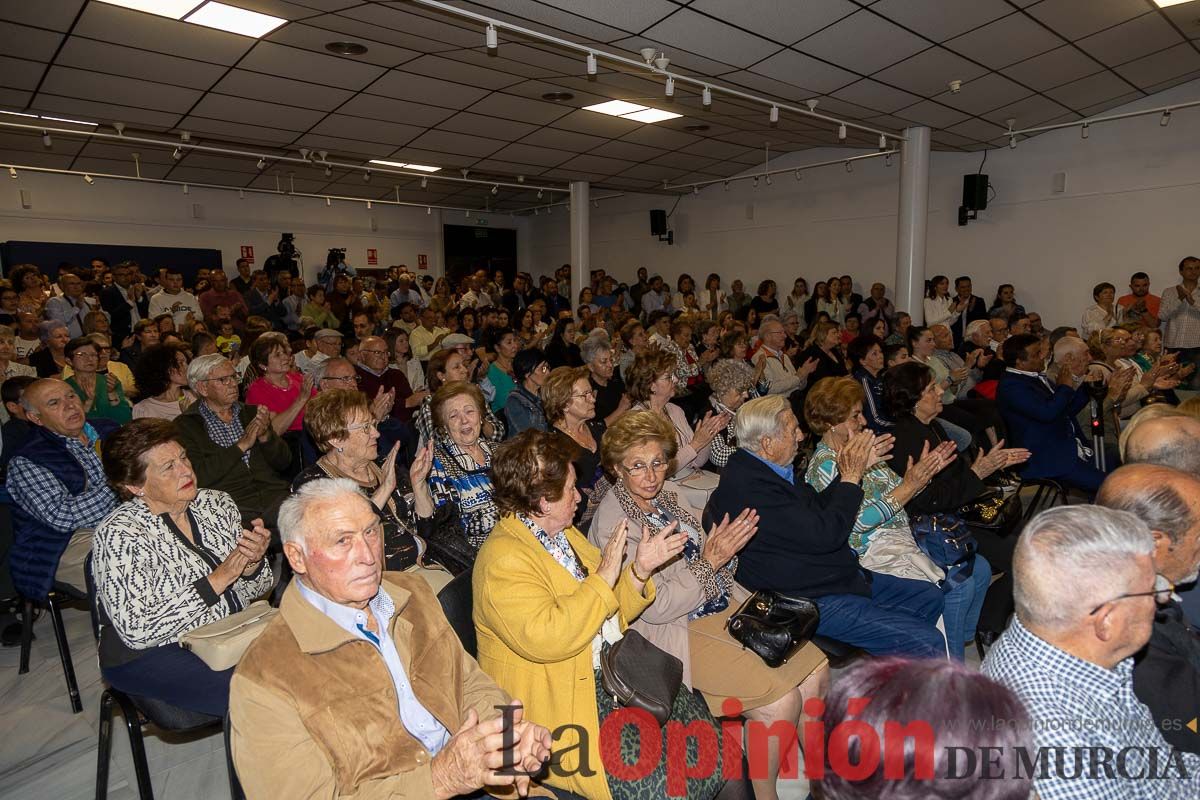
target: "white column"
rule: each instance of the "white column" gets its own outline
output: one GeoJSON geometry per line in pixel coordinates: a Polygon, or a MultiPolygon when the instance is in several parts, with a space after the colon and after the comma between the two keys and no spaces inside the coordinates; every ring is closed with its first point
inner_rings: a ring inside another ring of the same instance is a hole
{"type": "Polygon", "coordinates": [[[582,288],[590,285],[590,261],[589,257],[590,243],[590,184],[586,181],[571,181],[570,186],[570,223],[571,285],[572,295],[569,299],[573,309],[577,305],[579,293],[582,288]]]}
{"type": "Polygon", "coordinates": [[[914,325],[922,324],[925,270],[930,148],[930,129],[926,127],[911,127],[904,130],[907,140],[901,143],[901,152],[895,296],[896,309],[910,313],[914,325]]]}

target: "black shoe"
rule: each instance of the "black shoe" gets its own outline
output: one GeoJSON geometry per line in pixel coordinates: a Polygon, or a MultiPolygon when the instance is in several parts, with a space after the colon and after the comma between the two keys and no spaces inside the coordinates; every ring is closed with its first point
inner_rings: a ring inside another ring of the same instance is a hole
{"type": "Polygon", "coordinates": [[[18,646],[21,642],[23,625],[20,621],[14,621],[4,625],[0,632],[0,646],[7,647],[18,646]]]}

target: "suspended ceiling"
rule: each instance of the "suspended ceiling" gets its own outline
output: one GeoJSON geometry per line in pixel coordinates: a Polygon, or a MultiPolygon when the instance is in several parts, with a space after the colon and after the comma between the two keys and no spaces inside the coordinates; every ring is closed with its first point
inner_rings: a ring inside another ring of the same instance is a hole
{"type": "MultiPolygon", "coordinates": [[[[296,191],[387,198],[407,200],[511,210],[537,202],[532,192],[437,182],[422,191],[417,181],[380,175],[368,185],[357,172],[274,164],[269,154],[326,149],[332,161],[360,164],[375,158],[439,165],[450,175],[469,167],[471,176],[548,183],[587,178],[599,189],[646,191],[671,183],[710,180],[744,172],[771,154],[839,144],[831,126],[787,114],[771,129],[764,106],[717,96],[712,111],[701,111],[698,95],[681,85],[672,104],[664,101],[661,81],[601,60],[599,76],[589,82],[582,55],[501,32],[498,56],[487,56],[481,25],[408,2],[226,0],[233,4],[285,18],[289,23],[258,40],[87,0],[3,0],[0,11],[0,109],[48,114],[127,125],[127,132],[191,133],[193,141],[267,153],[269,165],[260,173],[253,160],[190,152],[173,161],[170,151],[57,135],[48,150],[39,135],[0,130],[0,161],[94,172],[130,173],[135,149],[146,177],[271,189],[290,172],[296,191]],[[680,119],[644,125],[579,109],[609,99],[632,100],[684,114],[680,119]],[[325,44],[353,40],[369,47],[362,56],[331,56],[325,44]],[[566,91],[575,96],[567,102],[546,102],[543,94],[566,91]]],[[[1161,10],[1150,0],[491,0],[454,5],[635,59],[646,45],[665,51],[674,70],[787,103],[819,98],[819,111],[889,130],[927,124],[936,149],[969,151],[1004,144],[1007,118],[1020,127],[1076,120],[1200,77],[1200,0],[1161,10]],[[961,92],[949,91],[950,80],[962,81],[961,92]]],[[[849,146],[875,149],[879,137],[850,131],[849,146]]]]}

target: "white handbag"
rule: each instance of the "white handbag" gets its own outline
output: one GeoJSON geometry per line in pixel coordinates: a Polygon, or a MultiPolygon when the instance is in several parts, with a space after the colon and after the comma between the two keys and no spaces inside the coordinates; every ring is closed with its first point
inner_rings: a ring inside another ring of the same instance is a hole
{"type": "Polygon", "coordinates": [[[181,647],[192,652],[214,671],[222,671],[235,667],[248,647],[263,631],[272,618],[278,613],[278,609],[271,607],[267,601],[261,600],[250,604],[247,608],[229,615],[215,622],[200,626],[183,634],[179,641],[181,647]]]}

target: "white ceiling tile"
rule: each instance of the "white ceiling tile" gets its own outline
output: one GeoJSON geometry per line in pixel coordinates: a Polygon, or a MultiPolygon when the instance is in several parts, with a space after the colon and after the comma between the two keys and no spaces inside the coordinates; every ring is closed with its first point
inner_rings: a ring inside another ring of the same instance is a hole
{"type": "Polygon", "coordinates": [[[238,0],[239,7],[256,12],[265,14],[288,20],[296,20],[320,15],[310,7],[281,0],[238,0]]]}
{"type": "Polygon", "coordinates": [[[12,110],[17,110],[25,108],[32,96],[32,91],[19,90],[7,87],[0,87],[0,108],[12,110]]]}
{"type": "Polygon", "coordinates": [[[1167,81],[1200,69],[1200,54],[1189,44],[1181,44],[1174,47],[1142,58],[1116,68],[1117,72],[1137,87],[1151,91],[1159,91],[1158,85],[1167,81]]]}
{"type": "Polygon", "coordinates": [[[934,47],[921,52],[906,60],[878,72],[873,77],[877,80],[922,96],[934,95],[946,89],[950,80],[969,81],[985,73],[985,68],[941,47],[934,47]]]}
{"type": "Polygon", "coordinates": [[[530,29],[560,35],[567,33],[574,37],[597,41],[607,41],[623,37],[628,32],[553,7],[537,0],[505,0],[501,3],[456,3],[457,7],[497,19],[514,23],[530,29]]]}
{"type": "Polygon", "coordinates": [[[1071,44],[1056,49],[1012,65],[1003,70],[1005,75],[1036,90],[1041,91],[1058,86],[1101,71],[1103,66],[1071,44]]]}
{"type": "Polygon", "coordinates": [[[320,11],[329,12],[335,11],[359,5],[360,0],[294,0],[295,5],[302,6],[320,11]]]}
{"type": "Polygon", "coordinates": [[[190,25],[174,20],[98,2],[89,2],[71,34],[192,59],[231,65],[244,55],[255,43],[254,39],[198,25],[190,25]]]}
{"type": "Polygon", "coordinates": [[[49,62],[53,57],[64,37],[61,33],[0,21],[0,40],[3,44],[4,55],[44,62],[49,62]]]}
{"type": "Polygon", "coordinates": [[[945,131],[936,131],[931,134],[931,140],[936,144],[946,145],[946,147],[957,148],[974,143],[976,141],[967,137],[945,131]]]}
{"type": "Polygon", "coordinates": [[[31,108],[43,112],[54,112],[61,115],[95,121],[121,121],[134,124],[138,123],[167,128],[175,124],[179,117],[178,113],[171,113],[121,105],[111,102],[84,100],[50,94],[43,89],[30,104],[31,108]]]}
{"type": "Polygon", "coordinates": [[[39,62],[0,56],[0,85],[15,89],[37,89],[44,73],[47,71],[47,65],[39,62]]]}
{"type": "Polygon", "coordinates": [[[703,55],[726,63],[745,68],[779,50],[778,44],[734,28],[719,21],[687,9],[682,9],[643,32],[646,37],[703,55]]]}
{"type": "MultiPolygon", "coordinates": [[[[344,40],[361,42],[370,48],[374,43],[417,52],[428,52],[445,49],[447,44],[424,38],[418,35],[394,30],[360,20],[334,14],[326,14],[322,16],[305,20],[305,24],[328,33],[328,41],[344,40]]],[[[367,59],[363,59],[369,63],[380,63],[367,59]]],[[[388,63],[383,66],[394,66],[388,63]]]]}
{"type": "Polygon", "coordinates": [[[364,40],[360,37],[351,37],[308,24],[292,23],[280,27],[266,36],[268,41],[305,49],[324,54],[328,53],[324,46],[332,42],[349,40],[357,42],[367,47],[368,51],[361,55],[337,57],[354,62],[360,62],[389,68],[398,66],[420,55],[418,51],[394,46],[372,40],[364,40]]]}
{"type": "Polygon", "coordinates": [[[31,132],[27,133],[10,129],[0,129],[0,150],[9,151],[34,152],[46,152],[61,155],[73,156],[81,151],[86,140],[62,136],[52,141],[52,148],[44,148],[40,132],[31,132]]]}
{"type": "Polygon", "coordinates": [[[673,130],[655,125],[643,125],[636,129],[622,136],[621,140],[668,150],[679,150],[689,145],[700,141],[700,137],[684,132],[673,130]]]}
{"type": "Polygon", "coordinates": [[[901,117],[935,129],[943,129],[966,119],[968,115],[960,111],[929,100],[926,100],[904,109],[899,110],[895,113],[901,117]]]}
{"type": "Polygon", "coordinates": [[[492,93],[469,108],[471,112],[536,124],[548,124],[571,112],[571,109],[547,102],[531,100],[501,93],[492,93]]]}
{"type": "Polygon", "coordinates": [[[866,75],[902,60],[928,47],[929,43],[881,17],[864,10],[845,18],[798,43],[795,49],[866,75]]]}
{"type": "Polygon", "coordinates": [[[165,84],[57,66],[52,66],[46,75],[40,90],[48,93],[103,102],[113,102],[165,111],[186,112],[203,95],[199,91],[165,84]]]}
{"type": "Polygon", "coordinates": [[[508,43],[502,46],[498,52],[508,59],[542,68],[543,74],[586,75],[586,66],[584,58],[566,54],[561,50],[552,48],[548,45],[508,43]]]}
{"type": "MultiPolygon", "coordinates": [[[[635,3],[630,3],[623,0],[542,0],[545,4],[582,16],[622,27],[628,30],[642,30],[677,10],[677,6],[666,0],[639,0],[635,3]]],[[[504,8],[504,0],[494,0],[484,4],[504,8]]]]}
{"type": "Polygon", "coordinates": [[[606,143],[608,139],[554,128],[542,128],[521,139],[522,144],[548,147],[580,153],[586,152],[606,143]]]}
{"type": "Polygon", "coordinates": [[[141,165],[154,164],[175,164],[170,150],[143,146],[135,144],[123,144],[89,140],[79,152],[82,157],[105,159],[133,164],[132,153],[137,151],[141,165]]]}
{"type": "Polygon", "coordinates": [[[205,96],[190,113],[208,118],[288,130],[303,131],[309,129],[325,116],[324,112],[299,108],[261,101],[210,93],[205,96]]]}
{"type": "MultiPolygon", "coordinates": [[[[545,78],[558,76],[547,69],[500,56],[488,56],[482,47],[478,49],[464,49],[442,52],[446,59],[457,61],[483,71],[495,71],[505,77],[545,78]]],[[[492,88],[487,84],[480,81],[463,80],[462,82],[472,85],[479,85],[492,88]]],[[[413,72],[421,72],[414,68],[413,72]]]]}
{"type": "Polygon", "coordinates": [[[408,126],[431,127],[450,117],[454,112],[449,109],[387,98],[365,93],[354,96],[338,110],[340,114],[352,115],[357,118],[363,118],[403,124],[408,126]]]}
{"type": "Polygon", "coordinates": [[[1081,115],[1087,117],[1101,114],[1142,98],[1145,95],[1139,91],[1132,91],[1124,94],[1111,97],[1101,102],[1079,110],[1081,115]]]}
{"type": "Polygon", "coordinates": [[[640,48],[653,47],[661,52],[669,52],[671,60],[670,68],[681,74],[687,74],[713,76],[723,75],[736,69],[733,65],[706,58],[702,55],[686,50],[682,47],[655,40],[647,36],[637,36],[611,43],[606,49],[617,55],[640,60],[640,48]]]}
{"type": "Polygon", "coordinates": [[[410,147],[402,147],[390,154],[387,160],[398,161],[443,167],[445,169],[467,167],[479,160],[474,157],[448,153],[433,151],[410,147]]]}
{"type": "Polygon", "coordinates": [[[506,160],[551,167],[558,165],[570,159],[573,154],[569,152],[541,147],[537,147],[518,143],[511,145],[491,155],[493,159],[506,160]]]}
{"type": "Polygon", "coordinates": [[[934,41],[940,42],[974,29],[1013,12],[1013,7],[1002,0],[972,0],[966,3],[959,0],[880,0],[871,5],[871,11],[881,14],[893,21],[934,41]]]}
{"type": "Polygon", "coordinates": [[[1148,12],[1150,5],[1144,0],[1044,0],[1030,7],[1025,11],[1068,39],[1076,40],[1148,12]]]}
{"type": "Polygon", "coordinates": [[[1130,92],[1131,88],[1129,84],[1111,72],[1105,71],[1049,90],[1044,93],[1070,108],[1082,111],[1083,109],[1130,92]]]}
{"type": "Polygon", "coordinates": [[[305,108],[332,111],[354,95],[348,90],[340,89],[282,78],[234,68],[213,87],[212,91],[224,94],[305,108]]]}
{"type": "Polygon", "coordinates": [[[10,2],[0,3],[0,19],[2,19],[57,31],[68,31],[86,0],[36,0],[36,2],[10,2]]]}
{"type": "Polygon", "coordinates": [[[617,138],[643,127],[653,127],[620,118],[589,111],[577,110],[551,123],[552,128],[569,130],[602,137],[617,138]]]}
{"type": "Polygon", "coordinates": [[[576,156],[576,157],[558,166],[560,170],[587,172],[603,175],[616,175],[633,166],[635,162],[620,159],[608,158],[588,154],[576,156]]]}
{"type": "Polygon", "coordinates": [[[1006,131],[1005,127],[979,119],[971,119],[947,128],[950,133],[955,133],[976,141],[988,141],[1004,135],[1006,131]]]}
{"type": "Polygon", "coordinates": [[[385,70],[375,65],[360,63],[331,55],[323,55],[267,41],[259,41],[255,46],[238,64],[239,68],[351,90],[360,90],[382,75],[385,70]]]}
{"type": "Polygon", "coordinates": [[[346,16],[414,36],[459,47],[484,46],[483,30],[475,23],[440,15],[434,18],[436,12],[426,12],[421,7],[404,4],[402,8],[373,4],[368,4],[345,10],[339,13],[346,16]]]}
{"type": "Polygon", "coordinates": [[[840,117],[846,117],[858,119],[864,119],[878,114],[878,110],[869,109],[834,97],[826,96],[820,99],[819,112],[823,112],[840,117]]]}
{"type": "Polygon", "coordinates": [[[297,142],[297,146],[304,146],[312,150],[326,150],[330,152],[330,161],[352,160],[355,164],[365,160],[364,156],[372,158],[381,158],[391,154],[395,149],[393,144],[370,142],[321,134],[308,133],[303,135],[297,142]]]}
{"type": "Polygon", "coordinates": [[[387,73],[370,85],[369,91],[373,94],[449,108],[465,108],[488,94],[488,90],[405,72],[393,70],[387,73]]]}
{"type": "Polygon", "coordinates": [[[964,83],[959,93],[944,92],[932,98],[943,104],[972,114],[979,115],[1016,101],[1032,93],[1029,90],[1010,80],[996,73],[989,73],[983,77],[964,83]]]}
{"type": "Polygon", "coordinates": [[[1017,102],[984,114],[984,118],[997,124],[1006,124],[1006,120],[1011,118],[1016,120],[1015,127],[1024,128],[1040,125],[1071,111],[1055,101],[1040,95],[1032,95],[1017,102]]]}
{"type": "Polygon", "coordinates": [[[857,75],[793,50],[785,50],[755,65],[752,71],[770,78],[803,86],[820,93],[827,93],[858,79],[857,75]]]}
{"type": "Polygon", "coordinates": [[[887,86],[870,79],[863,79],[840,89],[834,93],[833,97],[882,112],[889,113],[918,102],[921,98],[904,91],[887,86]]]}
{"type": "Polygon", "coordinates": [[[86,38],[75,36],[65,42],[55,61],[59,65],[114,74],[203,90],[209,89],[227,70],[225,66],[136,49],[131,47],[115,47],[109,44],[86,38]]]}
{"type": "MultiPolygon", "coordinates": [[[[628,161],[637,162],[649,160],[661,155],[665,152],[661,149],[624,141],[609,141],[593,150],[591,154],[608,157],[624,159],[628,161]]],[[[717,142],[704,142],[699,144],[709,143],[719,147],[735,147],[730,145],[723,145],[717,142]]],[[[701,156],[709,154],[701,152],[701,156]]]]}
{"type": "MultiPolygon", "coordinates": [[[[132,160],[127,158],[121,159],[95,158],[82,153],[71,165],[70,169],[93,173],[104,173],[118,175],[136,176],[138,172],[132,160]]],[[[145,178],[160,179],[165,178],[174,164],[149,163],[143,160],[140,169],[141,176],[145,178]]]]}
{"type": "Polygon", "coordinates": [[[348,137],[358,140],[388,143],[395,147],[402,145],[424,132],[424,128],[415,126],[353,116],[339,113],[323,120],[312,129],[313,133],[348,137]]]}
{"type": "Polygon", "coordinates": [[[702,170],[720,160],[683,152],[674,152],[665,154],[654,159],[650,163],[658,165],[690,170],[702,170]]]}
{"type": "Polygon", "coordinates": [[[1035,21],[1021,14],[1014,14],[946,42],[945,46],[967,58],[993,68],[997,69],[1047,51],[1062,45],[1064,40],[1035,21]]]}
{"type": "Polygon", "coordinates": [[[854,12],[858,8],[847,0],[806,0],[800,3],[793,0],[759,0],[749,3],[738,0],[694,0],[689,7],[777,42],[791,44],[821,29],[854,12]]]}
{"type": "Polygon", "coordinates": [[[1200,78],[1200,70],[1197,70],[1163,82],[1147,88],[1147,92],[1154,93],[1159,92],[1180,85],[1192,82],[1200,78]]]}
{"type": "Polygon", "coordinates": [[[678,168],[655,164],[639,164],[622,173],[621,177],[630,177],[659,182],[665,180],[669,181],[686,173],[686,171],[678,168]]]}
{"type": "Polygon", "coordinates": [[[505,141],[457,133],[436,130],[427,132],[409,143],[408,146],[480,158],[489,156],[506,145],[505,141]]]}
{"type": "Polygon", "coordinates": [[[1149,13],[1078,41],[1076,45],[1106,65],[1115,66],[1172,47],[1185,41],[1175,29],[1159,14],[1149,13]]]}
{"type": "Polygon", "coordinates": [[[461,112],[437,124],[438,129],[462,133],[485,135],[492,138],[514,141],[521,138],[537,129],[534,125],[464,112],[461,112]]]}
{"type": "Polygon", "coordinates": [[[404,65],[404,71],[489,89],[501,89],[524,80],[522,75],[507,74],[499,70],[483,69],[476,65],[434,55],[424,55],[404,65]]]}
{"type": "MultiPolygon", "coordinates": [[[[267,174],[263,174],[246,184],[249,187],[274,191],[278,187],[286,194],[292,187],[296,192],[313,193],[318,193],[326,183],[322,181],[297,179],[290,184],[285,170],[278,170],[267,174]]],[[[234,182],[240,178],[231,176],[228,180],[229,185],[238,185],[234,182]]],[[[241,178],[244,184],[245,179],[241,178]]]]}
{"type": "Polygon", "coordinates": [[[1200,39],[1200,22],[1196,10],[1189,2],[1162,9],[1162,12],[1178,26],[1189,39],[1200,39]]]}
{"type": "Polygon", "coordinates": [[[298,132],[290,130],[281,130],[273,127],[249,125],[222,119],[213,119],[197,116],[188,116],[178,123],[177,129],[198,133],[205,133],[226,138],[230,142],[246,142],[256,144],[264,144],[275,147],[289,143],[296,138],[298,132]]]}
{"type": "Polygon", "coordinates": [[[722,76],[721,84],[737,89],[746,89],[753,93],[765,96],[769,99],[777,98],[787,102],[796,103],[820,95],[821,91],[811,89],[785,82],[747,71],[738,71],[722,76]]]}
{"type": "Polygon", "coordinates": [[[546,93],[567,92],[574,95],[572,99],[561,101],[550,101],[565,107],[576,108],[599,103],[612,99],[610,95],[594,93],[605,91],[596,83],[592,83],[582,79],[559,79],[554,82],[546,82],[534,80],[525,81],[506,88],[505,93],[537,100],[541,100],[546,93]],[[587,89],[576,88],[586,85],[587,89]]]}

